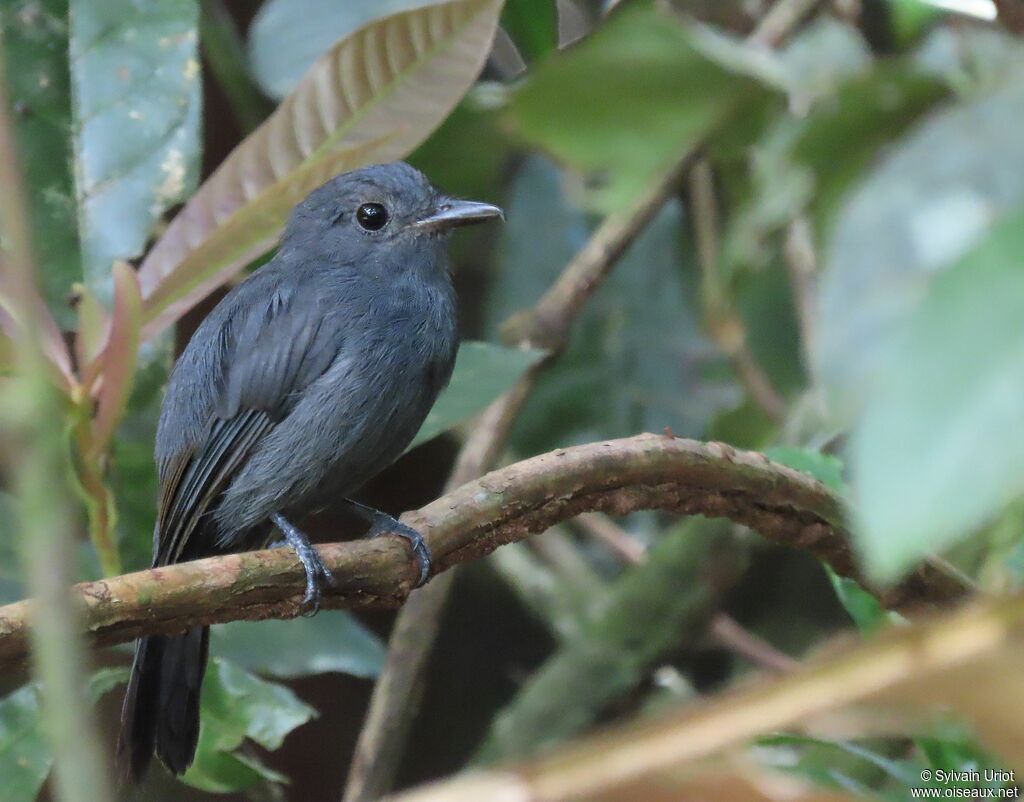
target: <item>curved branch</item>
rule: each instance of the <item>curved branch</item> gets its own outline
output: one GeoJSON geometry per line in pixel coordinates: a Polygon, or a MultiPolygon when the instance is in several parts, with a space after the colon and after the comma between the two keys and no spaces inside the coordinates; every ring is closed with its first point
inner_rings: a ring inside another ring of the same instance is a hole
{"type": "MultiPolygon", "coordinates": [[[[650,434],[553,451],[493,472],[402,518],[422,533],[433,552],[436,572],[485,555],[504,544],[520,540],[585,511],[599,511],[620,516],[643,508],[727,518],[748,526],[776,542],[809,551],[843,575],[858,577],[843,522],[842,502],[815,479],[772,462],[759,453],[738,451],[724,445],[650,434]]],[[[196,624],[297,616],[304,585],[302,567],[290,550],[266,550],[191,562],[77,585],[73,592],[82,605],[90,642],[98,646],[124,642],[145,634],[179,632],[196,624]]],[[[323,598],[323,608],[401,605],[413,586],[414,568],[403,541],[395,537],[322,545],[319,551],[337,580],[323,598]]],[[[943,602],[964,594],[964,589],[952,579],[926,566],[883,597],[892,607],[943,602]]],[[[0,607],[0,664],[20,660],[26,653],[28,627],[35,608],[32,600],[0,607]]]]}

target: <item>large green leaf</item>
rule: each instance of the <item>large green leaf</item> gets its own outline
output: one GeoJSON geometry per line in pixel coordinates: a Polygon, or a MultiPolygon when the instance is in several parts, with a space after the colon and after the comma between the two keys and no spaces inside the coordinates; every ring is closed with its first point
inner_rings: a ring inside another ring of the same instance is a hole
{"type": "Polygon", "coordinates": [[[292,207],[314,188],[345,169],[403,157],[427,137],[471,86],[489,51],[503,0],[451,0],[424,8],[396,14],[366,25],[336,44],[311,67],[295,89],[264,124],[237,147],[173,221],[139,268],[149,336],[159,331],[272,244],[292,207]]]}
{"type": "Polygon", "coordinates": [[[262,680],[225,660],[214,658],[210,664],[203,686],[200,738],[195,761],[183,778],[185,783],[213,792],[226,792],[250,787],[261,779],[280,781],[281,776],[269,770],[254,757],[236,752],[247,738],[269,750],[278,749],[289,732],[316,716],[315,710],[298,699],[293,692],[284,686],[262,680]]]}
{"type": "Polygon", "coordinates": [[[608,183],[596,198],[606,208],[624,204],[681,155],[745,109],[769,96],[760,82],[722,62],[736,54],[727,48],[706,47],[705,37],[682,24],[677,16],[641,3],[618,11],[606,25],[584,42],[543,62],[513,99],[515,119],[524,136],[576,167],[598,172],[608,183]]]}
{"type": "MultiPolygon", "coordinates": [[[[958,540],[991,517],[1024,487],[1024,328],[1020,323],[1024,302],[1024,215],[1017,214],[999,225],[986,240],[952,268],[936,275],[903,329],[891,339],[884,351],[884,362],[866,393],[866,407],[851,439],[849,458],[858,513],[857,540],[874,575],[892,580],[924,556],[958,540]]],[[[947,226],[956,227],[958,222],[947,218],[947,226]]]]}
{"type": "Polygon", "coordinates": [[[5,71],[22,168],[31,206],[34,246],[39,264],[42,291],[50,309],[62,326],[70,327],[74,317],[67,303],[72,283],[82,276],[78,242],[72,166],[70,120],[71,108],[68,66],[67,0],[9,0],[0,5],[0,28],[4,34],[5,71]]]}
{"type": "Polygon", "coordinates": [[[328,672],[340,672],[362,677],[375,677],[379,672],[385,653],[381,640],[350,614],[342,611],[323,611],[314,617],[283,621],[236,622],[212,628],[212,653],[251,671],[283,678],[288,678],[328,672]],[[269,643],[275,644],[273,649],[266,648],[269,643]]]}
{"type": "Polygon", "coordinates": [[[451,382],[438,399],[409,448],[414,448],[480,412],[505,391],[509,390],[526,370],[543,356],[541,351],[511,349],[480,342],[466,342],[460,348],[451,382]]]}
{"type": "Polygon", "coordinates": [[[1005,213],[1024,202],[1024,137],[1017,135],[1024,122],[1024,79],[981,99],[949,107],[918,126],[842,204],[826,252],[826,270],[821,280],[819,330],[814,346],[815,368],[836,418],[845,421],[856,415],[888,357],[892,341],[941,273],[979,243],[1005,213]]]}
{"type": "Polygon", "coordinates": [[[84,279],[102,299],[112,298],[111,268],[114,262],[140,255],[160,214],[192,192],[197,174],[199,149],[200,94],[197,40],[198,0],[171,0],[142,4],[129,0],[71,0],[70,62],[73,91],[76,186],[84,279]]]}
{"type": "Polygon", "coordinates": [[[293,90],[308,68],[335,43],[370,22],[395,13],[435,4],[445,0],[375,0],[371,2],[337,2],[333,0],[269,0],[262,4],[249,29],[248,53],[253,76],[267,95],[280,99],[293,90]]]}

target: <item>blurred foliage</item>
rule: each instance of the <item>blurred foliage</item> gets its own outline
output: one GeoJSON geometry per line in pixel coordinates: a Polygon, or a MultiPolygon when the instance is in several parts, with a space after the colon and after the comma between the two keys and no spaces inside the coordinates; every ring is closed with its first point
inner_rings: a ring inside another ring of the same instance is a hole
{"type": "MultiPolygon", "coordinates": [[[[471,232],[452,241],[466,340],[451,384],[415,440],[417,446],[465,423],[534,367],[538,381],[507,443],[510,458],[647,430],[761,449],[768,458],[817,478],[849,504],[856,548],[873,575],[887,581],[932,558],[994,595],[1024,588],[1024,354],[1018,310],[1024,307],[1024,138],[1024,47],[999,25],[968,21],[923,0],[865,1],[859,23],[823,3],[773,49],[744,42],[770,4],[729,1],[437,0],[206,2],[201,26],[198,0],[7,0],[0,8],[11,109],[30,201],[42,296],[77,359],[67,387],[69,447],[99,541],[110,536],[127,570],[148,566],[157,492],[152,446],[162,392],[173,358],[169,325],[180,320],[179,343],[193,331],[195,307],[269,249],[293,203],[332,174],[367,162],[407,157],[448,192],[504,205],[508,222],[499,233],[471,232]],[[691,186],[668,200],[587,304],[557,359],[500,346],[503,322],[536,303],[609,213],[619,213],[685,153],[706,158],[713,185],[711,208],[700,209],[691,186]],[[783,416],[764,408],[750,366],[784,402],[783,416]],[[138,258],[141,312],[129,269],[113,262],[138,258]],[[492,32],[501,24],[504,52],[487,61],[492,32]]],[[[747,649],[706,636],[720,611],[799,660],[840,629],[855,629],[880,659],[903,654],[921,633],[856,583],[727,526],[644,513],[622,521],[591,519],[501,551],[488,565],[486,592],[503,600],[482,633],[457,632],[461,649],[438,655],[436,672],[495,690],[483,711],[451,701],[431,725],[446,734],[416,748],[423,779],[481,758],[528,754],[613,719],[642,718],[766,669],[747,649]],[[554,637],[544,645],[526,641],[524,619],[554,637]]],[[[320,726],[340,727],[330,760],[345,762],[364,701],[338,674],[372,679],[383,662],[382,622],[333,611],[309,620],[236,623],[214,628],[199,757],[174,799],[243,791],[251,798],[320,798],[290,753],[322,754],[320,726]]],[[[936,624],[935,638],[962,647],[992,637],[964,666],[937,666],[919,683],[912,662],[897,680],[859,699],[887,704],[899,693],[947,717],[919,716],[837,737],[815,732],[757,730],[734,737],[749,748],[718,777],[721,800],[767,798],[760,771],[781,771],[835,798],[906,800],[923,773],[1020,765],[1019,646],[1010,601],[988,620],[936,624]]],[[[49,775],[52,757],[39,729],[39,686],[12,675],[0,700],[0,798],[31,802],[49,775]]],[[[783,706],[767,682],[755,698],[757,711],[790,709],[791,701],[833,713],[838,691],[874,670],[853,652],[850,675],[812,669],[783,706]]],[[[11,497],[0,488],[0,601],[23,595],[11,497]]],[[[0,362],[6,363],[19,324],[0,277],[0,362]]],[[[382,479],[397,510],[421,503],[401,465],[382,479]]],[[[438,443],[402,461],[436,478],[449,469],[438,443]]],[[[80,577],[97,578],[102,558],[82,540],[80,577]]],[[[118,668],[93,678],[97,697],[124,675],[118,668]]],[[[697,743],[712,703],[685,723],[697,743]]]]}
{"type": "MultiPolygon", "coordinates": [[[[38,682],[30,682],[0,700],[0,798],[13,802],[30,801],[36,798],[51,769],[53,756],[41,726],[40,709],[42,690],[38,682]]],[[[94,701],[127,681],[127,668],[100,669],[89,680],[89,691],[94,701]]]]}
{"type": "Polygon", "coordinates": [[[68,63],[68,0],[49,0],[44,3],[7,3],[0,5],[0,28],[3,32],[8,91],[16,116],[16,133],[31,204],[34,246],[39,260],[48,266],[40,277],[41,291],[60,323],[70,326],[73,316],[67,304],[71,286],[82,274],[72,162],[70,77],[68,63]]]}
{"type": "Polygon", "coordinates": [[[198,0],[168,0],[152,6],[141,6],[131,0],[108,0],[102,4],[85,0],[70,0],[69,62],[72,86],[72,133],[79,230],[82,246],[81,274],[86,284],[105,300],[112,298],[111,267],[115,261],[133,258],[142,252],[154,225],[165,210],[189,196],[195,189],[199,162],[200,78],[197,29],[198,0]]]}

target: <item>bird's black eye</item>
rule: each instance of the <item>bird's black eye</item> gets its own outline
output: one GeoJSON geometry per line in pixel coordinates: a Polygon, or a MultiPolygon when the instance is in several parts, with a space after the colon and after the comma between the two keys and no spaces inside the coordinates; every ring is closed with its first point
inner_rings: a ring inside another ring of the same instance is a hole
{"type": "Polygon", "coordinates": [[[379,203],[368,203],[360,205],[356,213],[356,218],[360,226],[367,231],[378,231],[384,227],[388,221],[389,217],[388,212],[385,206],[379,203]]]}

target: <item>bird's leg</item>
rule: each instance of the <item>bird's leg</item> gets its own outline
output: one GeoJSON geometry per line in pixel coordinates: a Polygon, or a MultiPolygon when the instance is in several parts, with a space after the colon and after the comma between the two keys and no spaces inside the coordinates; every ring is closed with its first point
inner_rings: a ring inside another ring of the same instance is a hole
{"type": "Polygon", "coordinates": [[[283,534],[288,545],[294,550],[305,570],[306,588],[302,603],[306,615],[313,615],[318,611],[323,588],[333,582],[333,576],[324,564],[316,550],[311,544],[306,534],[292,524],[279,513],[275,513],[269,517],[283,534]]]}
{"type": "Polygon", "coordinates": [[[419,572],[417,587],[422,586],[429,577],[432,565],[432,558],[430,550],[420,533],[411,527],[402,523],[390,515],[371,507],[349,499],[343,499],[356,514],[371,525],[365,537],[374,537],[384,534],[397,534],[408,541],[419,566],[419,572]]]}

